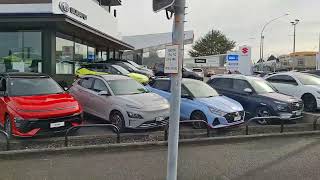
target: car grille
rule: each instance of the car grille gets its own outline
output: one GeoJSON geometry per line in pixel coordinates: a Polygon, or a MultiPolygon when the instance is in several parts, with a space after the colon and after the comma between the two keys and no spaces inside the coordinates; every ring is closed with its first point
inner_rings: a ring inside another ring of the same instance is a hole
{"type": "Polygon", "coordinates": [[[299,102],[294,102],[290,104],[290,109],[293,111],[302,110],[303,108],[303,102],[301,101],[299,102]]]}
{"type": "Polygon", "coordinates": [[[67,129],[71,127],[72,125],[72,123],[81,123],[82,121],[81,115],[74,115],[76,116],[71,116],[55,118],[46,119],[32,120],[25,120],[23,124],[19,129],[22,133],[25,133],[31,131],[31,130],[40,128],[42,132],[45,131],[62,131],[67,129]],[[50,128],[50,124],[52,123],[56,123],[57,122],[65,122],[65,126],[56,128],[50,128]]]}
{"type": "Polygon", "coordinates": [[[158,121],[160,122],[153,120],[155,121],[149,121],[145,122],[138,127],[136,128],[139,129],[146,129],[151,128],[162,127],[167,125],[169,121],[169,117],[168,117],[163,121],[158,121]]]}
{"type": "Polygon", "coordinates": [[[245,114],[244,111],[242,111],[238,112],[228,113],[228,114],[224,116],[228,122],[229,123],[237,122],[235,121],[235,117],[236,117],[240,115],[241,117],[241,121],[243,119],[245,114]]]}

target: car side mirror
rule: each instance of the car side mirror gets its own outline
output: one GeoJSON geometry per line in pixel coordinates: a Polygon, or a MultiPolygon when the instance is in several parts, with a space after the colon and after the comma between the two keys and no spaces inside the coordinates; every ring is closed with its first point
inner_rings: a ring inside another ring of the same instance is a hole
{"type": "Polygon", "coordinates": [[[245,88],[244,91],[245,92],[249,94],[252,94],[253,93],[252,89],[248,88],[245,88]]]}
{"type": "Polygon", "coordinates": [[[110,96],[110,93],[107,91],[101,91],[97,94],[100,96],[110,96]]]}

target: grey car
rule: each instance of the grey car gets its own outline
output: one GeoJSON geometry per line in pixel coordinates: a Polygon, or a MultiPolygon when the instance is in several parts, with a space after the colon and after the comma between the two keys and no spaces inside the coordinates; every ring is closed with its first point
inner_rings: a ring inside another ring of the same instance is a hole
{"type": "Polygon", "coordinates": [[[85,112],[103,119],[108,120],[122,131],[127,128],[134,129],[146,129],[159,127],[167,125],[169,118],[169,104],[167,100],[156,94],[150,92],[141,84],[129,77],[118,75],[91,75],[87,76],[84,76],[77,80],[69,90],[70,94],[74,96],[81,104],[85,112]]]}

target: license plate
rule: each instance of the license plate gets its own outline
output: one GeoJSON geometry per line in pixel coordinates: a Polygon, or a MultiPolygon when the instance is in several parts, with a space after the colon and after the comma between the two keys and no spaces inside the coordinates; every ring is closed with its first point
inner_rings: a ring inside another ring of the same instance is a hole
{"type": "Polygon", "coordinates": [[[238,121],[241,120],[241,116],[238,116],[234,118],[234,121],[238,121]]]}
{"type": "Polygon", "coordinates": [[[158,117],[155,119],[157,122],[165,120],[164,119],[164,117],[158,117]]]}
{"type": "Polygon", "coordinates": [[[302,111],[299,111],[295,112],[296,116],[300,116],[302,113],[302,111]]]}
{"type": "Polygon", "coordinates": [[[52,123],[50,124],[50,128],[56,128],[65,126],[65,122],[58,122],[56,123],[52,123]]]}

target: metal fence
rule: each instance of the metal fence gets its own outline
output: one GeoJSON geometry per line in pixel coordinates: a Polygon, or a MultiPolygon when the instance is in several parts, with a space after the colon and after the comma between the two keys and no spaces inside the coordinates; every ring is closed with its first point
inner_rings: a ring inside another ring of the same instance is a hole
{"type": "MultiPolygon", "coordinates": [[[[207,133],[207,137],[210,137],[211,126],[206,122],[208,121],[202,120],[183,120],[185,121],[180,121],[180,124],[195,123],[203,123],[206,127],[207,133]]],[[[164,140],[167,141],[168,139],[168,131],[169,125],[167,125],[166,127],[165,125],[164,132],[164,140]]]]}
{"type": "Polygon", "coordinates": [[[81,128],[86,128],[101,127],[105,127],[113,130],[114,134],[115,132],[117,136],[116,142],[119,143],[120,143],[120,132],[118,127],[114,125],[110,124],[88,124],[86,125],[81,125],[72,127],[67,130],[65,134],[65,144],[64,142],[65,147],[68,147],[69,143],[69,138],[68,138],[70,133],[78,130],[81,128]]]}

